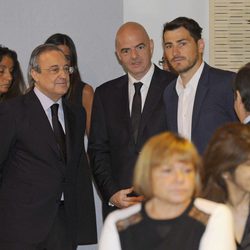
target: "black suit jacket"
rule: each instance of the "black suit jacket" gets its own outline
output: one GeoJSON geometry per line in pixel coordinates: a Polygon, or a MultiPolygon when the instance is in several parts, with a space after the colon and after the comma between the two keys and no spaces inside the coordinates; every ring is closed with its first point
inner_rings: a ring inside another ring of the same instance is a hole
{"type": "Polygon", "coordinates": [[[128,94],[128,74],[103,84],[96,89],[93,103],[91,127],[88,150],[91,160],[94,177],[103,199],[107,202],[113,194],[122,189],[131,187],[132,183],[132,177],[135,161],[144,143],[152,136],[167,129],[164,113],[164,108],[162,95],[165,87],[176,77],[170,73],[161,70],[155,66],[155,70],[151,82],[147,95],[142,114],[138,135],[137,144],[135,144],[132,133],[128,94]]]}
{"type": "Polygon", "coordinates": [[[67,162],[64,161],[61,155],[48,119],[36,95],[32,91],[27,94],[4,103],[0,105],[0,136],[1,140],[0,155],[0,170],[2,174],[2,180],[0,184],[0,241],[38,243],[45,239],[51,227],[56,216],[62,192],[64,193],[65,206],[68,223],[73,239],[78,243],[83,243],[87,244],[96,242],[96,228],[92,186],[88,169],[86,154],[84,148],[85,114],[83,109],[69,106],[64,100],[63,105],[65,120],[67,155],[67,162]]]}
{"type": "MultiPolygon", "coordinates": [[[[237,117],[234,110],[234,101],[232,83],[235,73],[218,69],[211,67],[205,63],[201,76],[198,83],[194,103],[192,121],[191,139],[197,147],[199,152],[202,154],[211,136],[217,128],[227,122],[238,121],[237,117]]],[[[166,112],[167,126],[170,131],[178,132],[177,120],[178,106],[178,96],[176,90],[176,79],[165,89],[164,96],[164,100],[166,112]]]]}

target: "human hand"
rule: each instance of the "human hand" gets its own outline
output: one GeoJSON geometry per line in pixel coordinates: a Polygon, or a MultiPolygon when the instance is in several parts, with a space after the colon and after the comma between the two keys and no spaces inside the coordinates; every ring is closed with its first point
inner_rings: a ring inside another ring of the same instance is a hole
{"type": "Polygon", "coordinates": [[[143,201],[144,199],[144,197],[140,195],[138,196],[128,196],[129,194],[133,192],[133,187],[130,188],[121,190],[117,192],[110,198],[110,202],[114,205],[119,208],[125,208],[135,204],[143,201]]]}

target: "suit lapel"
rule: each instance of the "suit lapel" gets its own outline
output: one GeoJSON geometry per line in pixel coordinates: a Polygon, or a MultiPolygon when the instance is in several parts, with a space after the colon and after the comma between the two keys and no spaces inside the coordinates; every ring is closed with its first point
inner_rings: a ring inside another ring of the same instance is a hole
{"type": "Polygon", "coordinates": [[[193,108],[192,123],[192,134],[198,121],[199,115],[201,111],[202,105],[208,90],[209,74],[209,66],[206,64],[205,64],[200,78],[198,84],[195,96],[194,104],[193,108]]]}
{"type": "Polygon", "coordinates": [[[127,75],[121,79],[120,83],[116,84],[116,90],[115,88],[116,94],[115,92],[114,96],[116,99],[117,100],[112,103],[117,103],[116,107],[113,108],[117,111],[114,113],[119,114],[119,117],[121,117],[122,121],[123,124],[126,125],[130,135],[132,135],[132,128],[130,114],[129,106],[128,87],[128,75],[127,75]]]}
{"type": "Polygon", "coordinates": [[[143,109],[140,124],[140,131],[142,131],[155,108],[155,107],[161,100],[162,93],[161,84],[159,76],[156,71],[157,71],[156,67],[153,75],[152,78],[148,91],[143,109]]]}
{"type": "Polygon", "coordinates": [[[176,81],[175,79],[175,83],[170,85],[168,88],[172,88],[168,92],[167,98],[165,106],[167,119],[167,126],[169,130],[176,132],[178,132],[177,120],[178,108],[178,96],[176,90],[176,81]]]}
{"type": "MultiPolygon", "coordinates": [[[[63,101],[64,117],[65,121],[66,141],[67,158],[67,162],[70,162],[75,152],[79,152],[77,151],[82,149],[77,148],[81,145],[76,144],[78,143],[76,142],[81,140],[81,137],[83,141],[84,139],[84,126],[78,126],[76,119],[73,112],[65,101],[63,101]]],[[[83,116],[83,118],[82,123],[86,122],[85,121],[83,116]]]]}
{"type": "Polygon", "coordinates": [[[34,91],[30,91],[25,97],[25,99],[27,106],[27,114],[29,117],[30,124],[32,129],[34,129],[36,133],[40,136],[42,140],[45,140],[53,151],[59,156],[60,156],[60,152],[56,142],[52,128],[45,112],[39,100],[35,94],[34,91]]]}

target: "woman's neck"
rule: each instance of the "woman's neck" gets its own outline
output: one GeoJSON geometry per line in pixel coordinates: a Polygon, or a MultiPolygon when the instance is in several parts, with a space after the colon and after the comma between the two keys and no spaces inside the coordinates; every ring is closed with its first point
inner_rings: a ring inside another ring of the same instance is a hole
{"type": "Polygon", "coordinates": [[[247,220],[249,213],[250,195],[248,192],[244,192],[240,190],[230,189],[229,187],[229,195],[227,203],[232,212],[234,220],[235,236],[236,240],[240,243],[244,234],[245,226],[246,226],[247,220]]]}
{"type": "Polygon", "coordinates": [[[167,201],[160,200],[156,198],[153,198],[147,202],[145,206],[145,209],[149,217],[153,218],[154,219],[171,219],[175,218],[179,216],[185,211],[189,204],[190,204],[191,200],[188,200],[187,202],[179,204],[172,204],[165,202],[167,201]]]}
{"type": "Polygon", "coordinates": [[[236,209],[239,207],[249,207],[250,199],[250,193],[240,189],[234,185],[235,186],[229,185],[227,185],[228,191],[228,202],[229,206],[234,207],[232,208],[236,209]]]}

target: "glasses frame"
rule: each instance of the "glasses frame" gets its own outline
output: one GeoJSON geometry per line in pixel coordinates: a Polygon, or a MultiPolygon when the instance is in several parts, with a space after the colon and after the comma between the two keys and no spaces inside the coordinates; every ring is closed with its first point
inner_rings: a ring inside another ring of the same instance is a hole
{"type": "Polygon", "coordinates": [[[69,75],[74,73],[74,67],[67,65],[62,66],[64,67],[60,67],[56,65],[57,66],[52,66],[49,68],[44,69],[40,68],[39,67],[40,72],[43,70],[48,71],[51,75],[55,75],[59,74],[60,71],[63,70],[65,74],[69,74],[69,75]]]}

